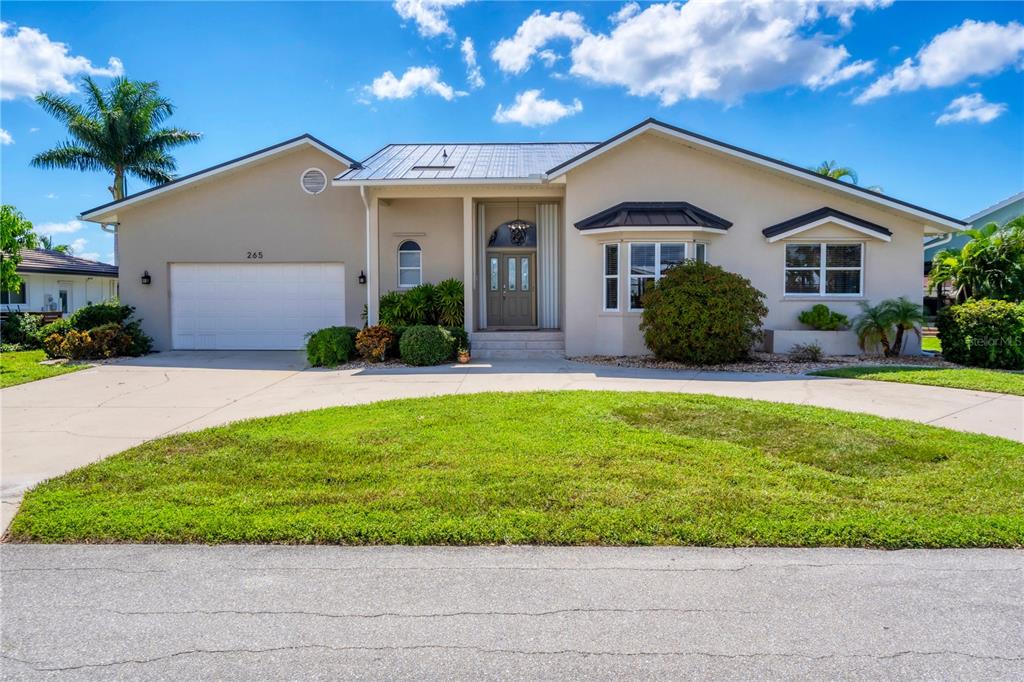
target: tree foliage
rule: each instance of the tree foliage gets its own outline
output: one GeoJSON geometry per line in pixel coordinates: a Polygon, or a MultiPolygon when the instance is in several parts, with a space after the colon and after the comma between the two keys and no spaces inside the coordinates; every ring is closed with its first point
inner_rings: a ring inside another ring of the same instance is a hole
{"type": "Polygon", "coordinates": [[[0,290],[9,291],[17,290],[23,281],[16,271],[21,259],[20,250],[27,248],[35,248],[38,242],[31,222],[26,219],[23,214],[11,205],[5,204],[0,207],[0,290]]]}
{"type": "Polygon", "coordinates": [[[36,100],[44,110],[66,127],[70,138],[35,156],[30,163],[37,167],[111,172],[114,177],[112,185],[108,188],[114,200],[123,199],[126,193],[126,178],[130,175],[154,184],[166,183],[173,179],[177,164],[169,152],[176,147],[198,141],[202,134],[160,125],[174,113],[171,101],[160,95],[158,83],[116,78],[105,91],[88,76],[81,81],[87,101],[82,106],[59,94],[48,92],[37,95],[36,100]]]}
{"type": "Polygon", "coordinates": [[[887,299],[873,306],[865,302],[860,302],[861,312],[853,321],[852,328],[858,338],[860,349],[868,351],[880,346],[885,356],[899,356],[903,350],[906,332],[911,331],[920,338],[920,326],[924,320],[922,307],[903,297],[896,299],[887,299]]]}
{"type": "Polygon", "coordinates": [[[959,252],[947,249],[935,255],[929,278],[929,291],[933,290],[949,280],[956,284],[955,299],[986,298],[1014,301],[1024,301],[1024,216],[1020,216],[1000,226],[993,222],[980,228],[964,231],[971,238],[959,252]]]}

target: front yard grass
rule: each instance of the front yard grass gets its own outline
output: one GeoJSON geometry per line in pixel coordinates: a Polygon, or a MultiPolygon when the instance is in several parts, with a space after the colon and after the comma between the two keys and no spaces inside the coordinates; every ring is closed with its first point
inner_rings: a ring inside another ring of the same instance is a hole
{"type": "Polygon", "coordinates": [[[407,400],[329,409],[262,419],[152,441],[45,483],[29,492],[9,531],[14,541],[107,542],[423,544],[675,544],[724,546],[1017,547],[1024,545],[1024,445],[1001,439],[839,411],[728,398],[672,394],[597,392],[486,393],[407,400]]]}
{"type": "Polygon", "coordinates": [[[28,350],[0,353],[0,388],[4,388],[64,374],[83,369],[89,365],[78,364],[74,365],[64,364],[41,365],[41,361],[47,359],[43,350],[28,350]]]}
{"type": "Polygon", "coordinates": [[[970,368],[938,368],[899,366],[853,366],[812,372],[811,375],[905,383],[993,392],[1024,396],[1024,374],[1015,372],[970,368]]]}
{"type": "Polygon", "coordinates": [[[923,351],[934,352],[941,352],[941,342],[938,337],[930,336],[926,336],[921,338],[921,348],[923,351]]]}

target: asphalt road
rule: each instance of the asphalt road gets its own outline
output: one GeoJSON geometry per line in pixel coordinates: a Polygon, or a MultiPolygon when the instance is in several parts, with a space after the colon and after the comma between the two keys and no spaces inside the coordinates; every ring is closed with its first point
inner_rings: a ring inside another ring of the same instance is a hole
{"type": "Polygon", "coordinates": [[[1024,551],[908,551],[658,548],[359,548],[255,546],[5,546],[1,547],[3,679],[468,679],[579,679],[792,678],[1017,680],[1024,678],[1024,551]]]}

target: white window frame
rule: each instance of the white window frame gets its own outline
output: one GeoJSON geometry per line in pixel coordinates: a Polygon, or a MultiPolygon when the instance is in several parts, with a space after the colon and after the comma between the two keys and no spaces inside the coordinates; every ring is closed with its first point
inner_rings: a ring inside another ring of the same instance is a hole
{"type": "Polygon", "coordinates": [[[397,284],[399,289],[410,289],[420,285],[423,281],[422,275],[423,263],[423,254],[422,247],[417,240],[407,239],[400,242],[396,251],[397,269],[397,284]],[[402,253],[415,253],[419,254],[419,265],[415,267],[403,266],[401,258],[402,253]],[[402,271],[417,271],[417,284],[402,284],[402,271]],[[403,251],[402,246],[410,242],[416,244],[417,249],[403,251]]]}
{"type": "Polygon", "coordinates": [[[2,304],[8,306],[17,306],[28,305],[28,288],[27,283],[24,279],[19,283],[17,291],[6,290],[3,293],[7,294],[8,301],[2,304]],[[11,301],[11,294],[19,294],[19,298],[24,298],[20,301],[11,301]]]}
{"type": "MultiPolygon", "coordinates": [[[[626,242],[628,246],[628,258],[626,292],[628,301],[627,308],[629,312],[642,312],[644,308],[634,308],[631,295],[633,278],[639,279],[651,277],[647,275],[633,275],[632,270],[632,245],[654,244],[655,248],[654,271],[654,283],[659,282],[663,275],[661,268],[661,245],[666,244],[683,244],[683,260],[685,261],[691,258],[689,245],[693,242],[678,240],[664,240],[658,241],[638,240],[626,242]]],[[[705,246],[705,259],[707,255],[707,246],[705,246]]]]}
{"type": "Polygon", "coordinates": [[[785,248],[790,245],[801,246],[818,246],[820,250],[819,266],[817,268],[811,267],[790,267],[786,265],[786,248],[783,249],[783,293],[785,297],[796,298],[864,298],[864,270],[866,243],[861,241],[786,241],[785,248]],[[827,270],[859,270],[858,293],[826,293],[827,270]],[[819,270],[819,293],[799,292],[791,293],[787,291],[787,273],[791,270],[819,270]],[[857,268],[849,267],[827,267],[827,249],[829,245],[838,246],[860,245],[860,264],[857,268]]]}
{"type": "Polygon", "coordinates": [[[621,308],[621,284],[620,280],[621,264],[621,256],[622,244],[618,242],[606,242],[602,244],[602,267],[603,277],[602,282],[603,286],[601,294],[602,296],[602,308],[603,312],[618,312],[621,308]],[[607,271],[607,251],[609,247],[614,247],[616,251],[616,273],[610,276],[607,271]],[[613,309],[607,306],[608,279],[615,279],[616,302],[617,304],[613,309]]]}

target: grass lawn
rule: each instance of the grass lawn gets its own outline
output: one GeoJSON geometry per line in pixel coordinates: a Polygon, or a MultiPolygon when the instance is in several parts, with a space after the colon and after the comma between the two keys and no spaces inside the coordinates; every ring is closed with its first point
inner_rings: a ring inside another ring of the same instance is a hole
{"type": "Polygon", "coordinates": [[[84,368],[89,365],[43,365],[38,363],[47,358],[42,350],[27,350],[29,351],[5,352],[0,354],[0,388],[7,387],[30,382],[76,371],[84,368]]]}
{"type": "Polygon", "coordinates": [[[822,370],[810,374],[821,376],[874,380],[976,390],[1024,396],[1024,374],[1005,371],[969,368],[939,368],[884,366],[857,366],[822,370]]]}
{"type": "Polygon", "coordinates": [[[937,337],[922,337],[921,342],[921,346],[922,350],[932,352],[941,352],[941,340],[937,337]]]}
{"type": "Polygon", "coordinates": [[[1000,439],[832,410],[717,397],[650,393],[560,392],[451,396],[342,407],[262,419],[153,441],[44,483],[28,493],[10,531],[14,541],[475,544],[489,543],[758,545],[883,547],[1024,546],[1024,445],[1000,439]]]}

